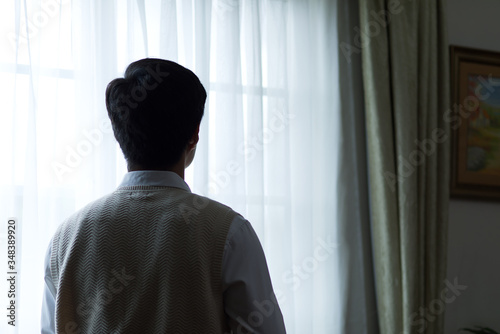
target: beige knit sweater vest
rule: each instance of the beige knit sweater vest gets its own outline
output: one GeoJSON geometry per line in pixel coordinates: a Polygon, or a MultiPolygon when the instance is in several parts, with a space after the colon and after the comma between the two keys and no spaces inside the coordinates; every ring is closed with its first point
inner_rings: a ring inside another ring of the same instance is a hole
{"type": "Polygon", "coordinates": [[[51,272],[56,291],[56,333],[178,333],[189,334],[222,333],[229,332],[223,308],[221,270],[224,246],[229,227],[236,213],[227,206],[178,188],[168,187],[136,186],[118,188],[115,192],[92,203],[70,217],[59,227],[53,238],[51,252],[51,272]]]}

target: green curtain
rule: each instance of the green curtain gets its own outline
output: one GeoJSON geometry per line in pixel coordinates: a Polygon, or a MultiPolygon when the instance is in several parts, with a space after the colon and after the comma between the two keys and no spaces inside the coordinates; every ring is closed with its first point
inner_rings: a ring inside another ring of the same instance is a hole
{"type": "Polygon", "coordinates": [[[396,333],[443,333],[445,301],[442,292],[446,292],[445,288],[449,186],[449,126],[442,117],[449,105],[449,60],[444,18],[445,2],[440,0],[359,0],[360,18],[358,45],[352,45],[349,52],[362,52],[362,57],[366,118],[372,234],[376,292],[380,331],[385,334],[396,333]]]}

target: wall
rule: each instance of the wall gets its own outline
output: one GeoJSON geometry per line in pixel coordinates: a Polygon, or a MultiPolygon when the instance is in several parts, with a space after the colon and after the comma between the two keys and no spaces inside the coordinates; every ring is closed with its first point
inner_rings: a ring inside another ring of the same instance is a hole
{"type": "MultiPolygon", "coordinates": [[[[489,202],[462,200],[452,200],[450,204],[448,259],[448,280],[452,283],[456,277],[458,284],[468,286],[452,303],[448,304],[445,319],[445,334],[451,334],[458,333],[458,329],[465,326],[481,325],[491,327],[500,333],[500,202],[489,202]]],[[[447,0],[447,6],[449,43],[469,47],[500,51],[500,0],[447,0]]]]}

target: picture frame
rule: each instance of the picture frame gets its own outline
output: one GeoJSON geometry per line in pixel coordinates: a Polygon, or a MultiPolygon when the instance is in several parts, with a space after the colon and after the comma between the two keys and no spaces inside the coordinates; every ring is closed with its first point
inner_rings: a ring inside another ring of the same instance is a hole
{"type": "Polygon", "coordinates": [[[450,195],[456,197],[500,200],[500,52],[475,49],[450,45],[451,109],[445,115],[445,121],[449,122],[452,133],[450,195]]]}

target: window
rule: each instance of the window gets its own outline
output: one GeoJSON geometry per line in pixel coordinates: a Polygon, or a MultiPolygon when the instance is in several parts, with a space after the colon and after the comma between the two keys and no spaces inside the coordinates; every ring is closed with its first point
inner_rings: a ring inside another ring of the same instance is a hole
{"type": "MultiPolygon", "coordinates": [[[[113,79],[121,75],[131,61],[146,57],[159,57],[173,60],[193,70],[201,79],[209,95],[194,164],[186,172],[186,180],[193,191],[213,198],[233,207],[252,223],[261,240],[289,333],[332,333],[335,319],[331,314],[340,314],[341,302],[334,297],[338,287],[335,217],[336,208],[335,143],[339,142],[335,132],[337,112],[331,101],[337,82],[331,63],[328,33],[335,22],[328,10],[328,1],[253,1],[217,0],[210,2],[198,0],[183,1],[149,0],[127,1],[28,0],[3,4],[0,16],[8,40],[0,57],[0,90],[5,93],[0,120],[2,126],[0,152],[7,162],[0,165],[1,220],[16,216],[19,223],[18,253],[20,269],[18,275],[19,333],[38,333],[43,286],[43,259],[48,242],[58,225],[69,215],[89,202],[113,190],[126,172],[125,162],[112,134],[104,102],[105,86],[113,79]]],[[[6,246],[6,230],[2,227],[0,243],[6,246]]],[[[5,279],[0,285],[1,291],[8,291],[5,279]]],[[[8,302],[3,292],[0,302],[8,302]]]]}

